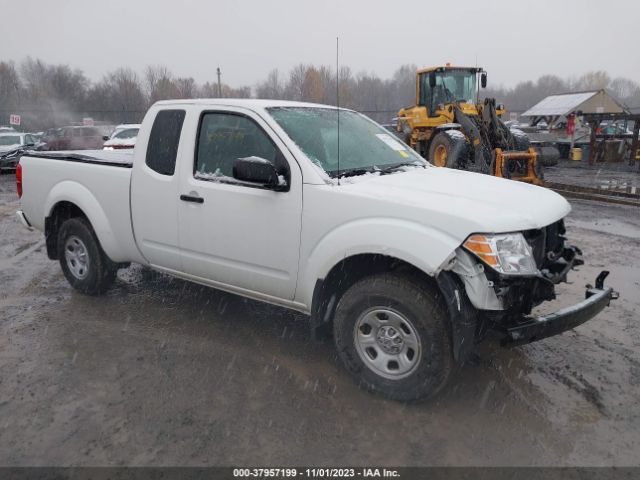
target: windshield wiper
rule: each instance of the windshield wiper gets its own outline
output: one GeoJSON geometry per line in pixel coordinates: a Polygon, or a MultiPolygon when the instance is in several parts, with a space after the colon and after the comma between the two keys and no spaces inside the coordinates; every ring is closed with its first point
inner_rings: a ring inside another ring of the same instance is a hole
{"type": "Polygon", "coordinates": [[[372,173],[376,171],[372,166],[367,168],[357,168],[342,170],[331,171],[330,174],[333,177],[348,177],[362,175],[368,173],[372,173]]]}
{"type": "Polygon", "coordinates": [[[376,173],[382,175],[394,172],[400,168],[406,166],[413,166],[422,167],[426,166],[417,162],[419,161],[414,161],[410,162],[403,162],[381,167],[375,165],[368,167],[364,167],[333,171],[329,172],[330,176],[334,178],[339,177],[349,177],[363,175],[369,173],[376,173]]]}
{"type": "Polygon", "coordinates": [[[379,169],[375,170],[380,172],[380,174],[385,174],[393,172],[397,170],[402,167],[409,166],[414,166],[423,167],[425,166],[421,164],[416,162],[417,161],[413,161],[411,162],[404,162],[391,165],[387,166],[383,168],[377,168],[379,169]]]}

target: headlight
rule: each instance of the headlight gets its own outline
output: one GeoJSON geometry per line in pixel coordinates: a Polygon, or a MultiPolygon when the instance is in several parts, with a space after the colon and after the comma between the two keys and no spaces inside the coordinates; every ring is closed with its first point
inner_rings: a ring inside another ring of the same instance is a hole
{"type": "Polygon", "coordinates": [[[512,233],[508,234],[475,234],[470,236],[463,244],[466,249],[473,253],[485,263],[500,273],[508,275],[529,275],[536,274],[538,271],[531,248],[521,233],[512,233]]]}

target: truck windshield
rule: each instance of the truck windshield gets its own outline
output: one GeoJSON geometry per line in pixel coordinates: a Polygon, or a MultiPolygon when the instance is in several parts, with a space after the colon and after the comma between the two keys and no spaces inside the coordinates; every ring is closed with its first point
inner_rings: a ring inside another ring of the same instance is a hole
{"type": "Polygon", "coordinates": [[[329,108],[301,107],[275,107],[268,109],[269,113],[306,155],[332,177],[361,174],[383,170],[390,170],[396,167],[415,164],[423,166],[427,163],[413,150],[382,127],[355,112],[343,110],[339,111],[340,132],[338,141],[338,110],[329,108]]]}

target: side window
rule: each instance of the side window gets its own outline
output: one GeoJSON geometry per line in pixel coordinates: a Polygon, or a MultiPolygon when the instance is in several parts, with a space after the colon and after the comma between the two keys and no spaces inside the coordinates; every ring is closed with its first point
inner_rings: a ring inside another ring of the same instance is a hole
{"type": "Polygon", "coordinates": [[[177,154],[181,131],[185,115],[185,110],[162,110],[157,114],[152,127],[147,148],[146,163],[153,170],[161,174],[170,176],[174,174],[177,154]]]}
{"type": "Polygon", "coordinates": [[[194,167],[194,174],[196,178],[205,179],[218,179],[232,178],[234,161],[239,158],[254,156],[271,161],[276,167],[278,174],[283,175],[289,181],[288,165],[281,153],[268,136],[254,121],[241,115],[222,113],[205,113],[202,119],[198,138],[197,153],[194,167]]]}
{"type": "Polygon", "coordinates": [[[429,82],[429,73],[421,73],[420,76],[420,104],[428,107],[430,106],[431,94],[431,90],[429,82]]]}

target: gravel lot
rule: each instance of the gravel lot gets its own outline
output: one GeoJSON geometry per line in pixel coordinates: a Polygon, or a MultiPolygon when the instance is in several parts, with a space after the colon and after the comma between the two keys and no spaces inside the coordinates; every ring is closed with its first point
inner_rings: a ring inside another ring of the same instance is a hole
{"type": "Polygon", "coordinates": [[[586,284],[602,269],[612,270],[608,283],[620,290],[621,298],[597,318],[571,332],[514,350],[484,346],[479,364],[463,368],[442,395],[428,403],[408,405],[392,402],[359,390],[336,359],[332,345],[311,343],[305,316],[176,280],[136,266],[121,271],[116,287],[103,297],[88,297],[74,292],[64,279],[58,264],[47,259],[42,234],[25,230],[13,215],[18,206],[13,175],[0,175],[0,461],[0,465],[372,465],[640,465],[640,340],[638,324],[640,308],[640,209],[575,200],[567,224],[571,241],[583,249],[587,264],[571,276],[572,283],[560,286],[561,297],[545,311],[580,301],[586,284]]]}

